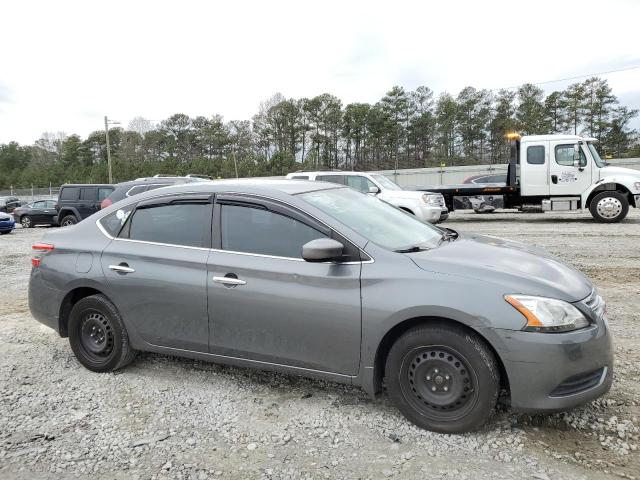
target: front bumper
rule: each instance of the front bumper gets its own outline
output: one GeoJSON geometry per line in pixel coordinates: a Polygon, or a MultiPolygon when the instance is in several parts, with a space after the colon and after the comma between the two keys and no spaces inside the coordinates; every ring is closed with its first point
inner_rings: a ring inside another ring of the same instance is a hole
{"type": "Polygon", "coordinates": [[[415,212],[416,216],[422,220],[431,223],[436,223],[440,221],[442,211],[441,207],[437,206],[432,206],[424,205],[417,207],[415,212]]]}
{"type": "Polygon", "coordinates": [[[494,330],[502,340],[502,346],[498,352],[503,362],[507,374],[511,396],[511,406],[514,411],[529,412],[549,412],[566,410],[588,402],[604,394],[610,389],[613,376],[613,348],[611,335],[604,319],[600,319],[592,326],[578,331],[556,334],[551,334],[506,330],[494,330]]]}

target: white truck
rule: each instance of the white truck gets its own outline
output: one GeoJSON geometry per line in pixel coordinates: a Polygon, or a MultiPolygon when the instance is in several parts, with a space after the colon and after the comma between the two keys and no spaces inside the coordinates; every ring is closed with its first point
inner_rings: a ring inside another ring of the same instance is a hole
{"type": "Polygon", "coordinates": [[[440,193],[444,196],[449,211],[453,211],[453,196],[503,195],[505,208],[540,208],[544,211],[567,211],[588,209],[596,221],[608,223],[619,222],[625,218],[630,206],[640,208],[640,171],[608,165],[600,156],[595,147],[596,139],[570,135],[521,136],[517,134],[509,134],[510,154],[506,184],[470,184],[420,187],[416,189],[440,193]]]}
{"type": "Polygon", "coordinates": [[[443,195],[430,192],[405,190],[383,175],[349,171],[306,171],[287,174],[286,178],[296,180],[324,181],[349,186],[367,194],[375,195],[379,198],[429,223],[438,223],[448,219],[448,212],[443,195]]]}

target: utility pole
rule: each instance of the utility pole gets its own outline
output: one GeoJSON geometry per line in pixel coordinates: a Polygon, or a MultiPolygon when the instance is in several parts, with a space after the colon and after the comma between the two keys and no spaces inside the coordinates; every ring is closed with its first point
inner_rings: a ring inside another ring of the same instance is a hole
{"type": "Polygon", "coordinates": [[[112,167],[110,150],[109,135],[109,124],[121,124],[117,121],[109,121],[106,115],[104,117],[105,130],[106,142],[107,155],[108,169],[108,173],[109,183],[111,184],[113,183],[112,172],[112,167]]]}

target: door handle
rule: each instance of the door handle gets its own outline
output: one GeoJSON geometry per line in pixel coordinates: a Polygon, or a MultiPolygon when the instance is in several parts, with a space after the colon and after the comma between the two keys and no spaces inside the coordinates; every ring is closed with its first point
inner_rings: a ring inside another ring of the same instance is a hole
{"type": "Polygon", "coordinates": [[[553,184],[557,184],[558,183],[558,179],[557,175],[551,175],[551,179],[553,184]]]}
{"type": "Polygon", "coordinates": [[[122,264],[118,265],[109,265],[109,267],[108,268],[119,273],[125,273],[123,274],[130,273],[134,273],[135,269],[131,268],[126,264],[122,264]]]}
{"type": "Polygon", "coordinates": [[[231,277],[224,276],[226,277],[220,277],[214,276],[213,279],[214,282],[226,285],[235,286],[240,285],[244,285],[248,282],[237,278],[231,277]]]}

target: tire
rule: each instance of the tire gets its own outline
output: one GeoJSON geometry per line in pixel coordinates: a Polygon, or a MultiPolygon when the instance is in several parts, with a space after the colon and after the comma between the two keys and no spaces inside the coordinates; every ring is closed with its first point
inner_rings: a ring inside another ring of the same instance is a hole
{"type": "Polygon", "coordinates": [[[25,215],[20,218],[20,222],[23,228],[34,228],[34,225],[32,219],[27,215],[25,215]]]}
{"type": "Polygon", "coordinates": [[[11,230],[7,231],[0,231],[0,235],[5,235],[11,233],[11,230]]]}
{"type": "Polygon", "coordinates": [[[629,209],[629,204],[627,196],[617,191],[604,191],[593,197],[589,206],[590,211],[593,217],[597,222],[604,223],[614,223],[619,222],[626,217],[629,209]]]}
{"type": "Polygon", "coordinates": [[[137,353],[130,345],[126,328],[122,319],[114,304],[103,295],[98,294],[81,299],[75,304],[70,313],[68,331],[70,345],[77,359],[84,367],[95,372],[108,372],[116,370],[125,366],[132,362],[137,353]]]}
{"type": "Polygon", "coordinates": [[[461,433],[477,430],[487,422],[496,405],[499,389],[499,371],[497,362],[492,352],[480,337],[459,327],[440,324],[418,326],[411,329],[398,338],[392,346],[387,357],[385,369],[385,383],[392,402],[409,421],[422,428],[440,433],[461,433]]]}
{"type": "Polygon", "coordinates": [[[69,226],[77,224],[78,222],[77,218],[72,214],[64,216],[60,224],[60,226],[65,227],[65,226],[69,226]]]}

